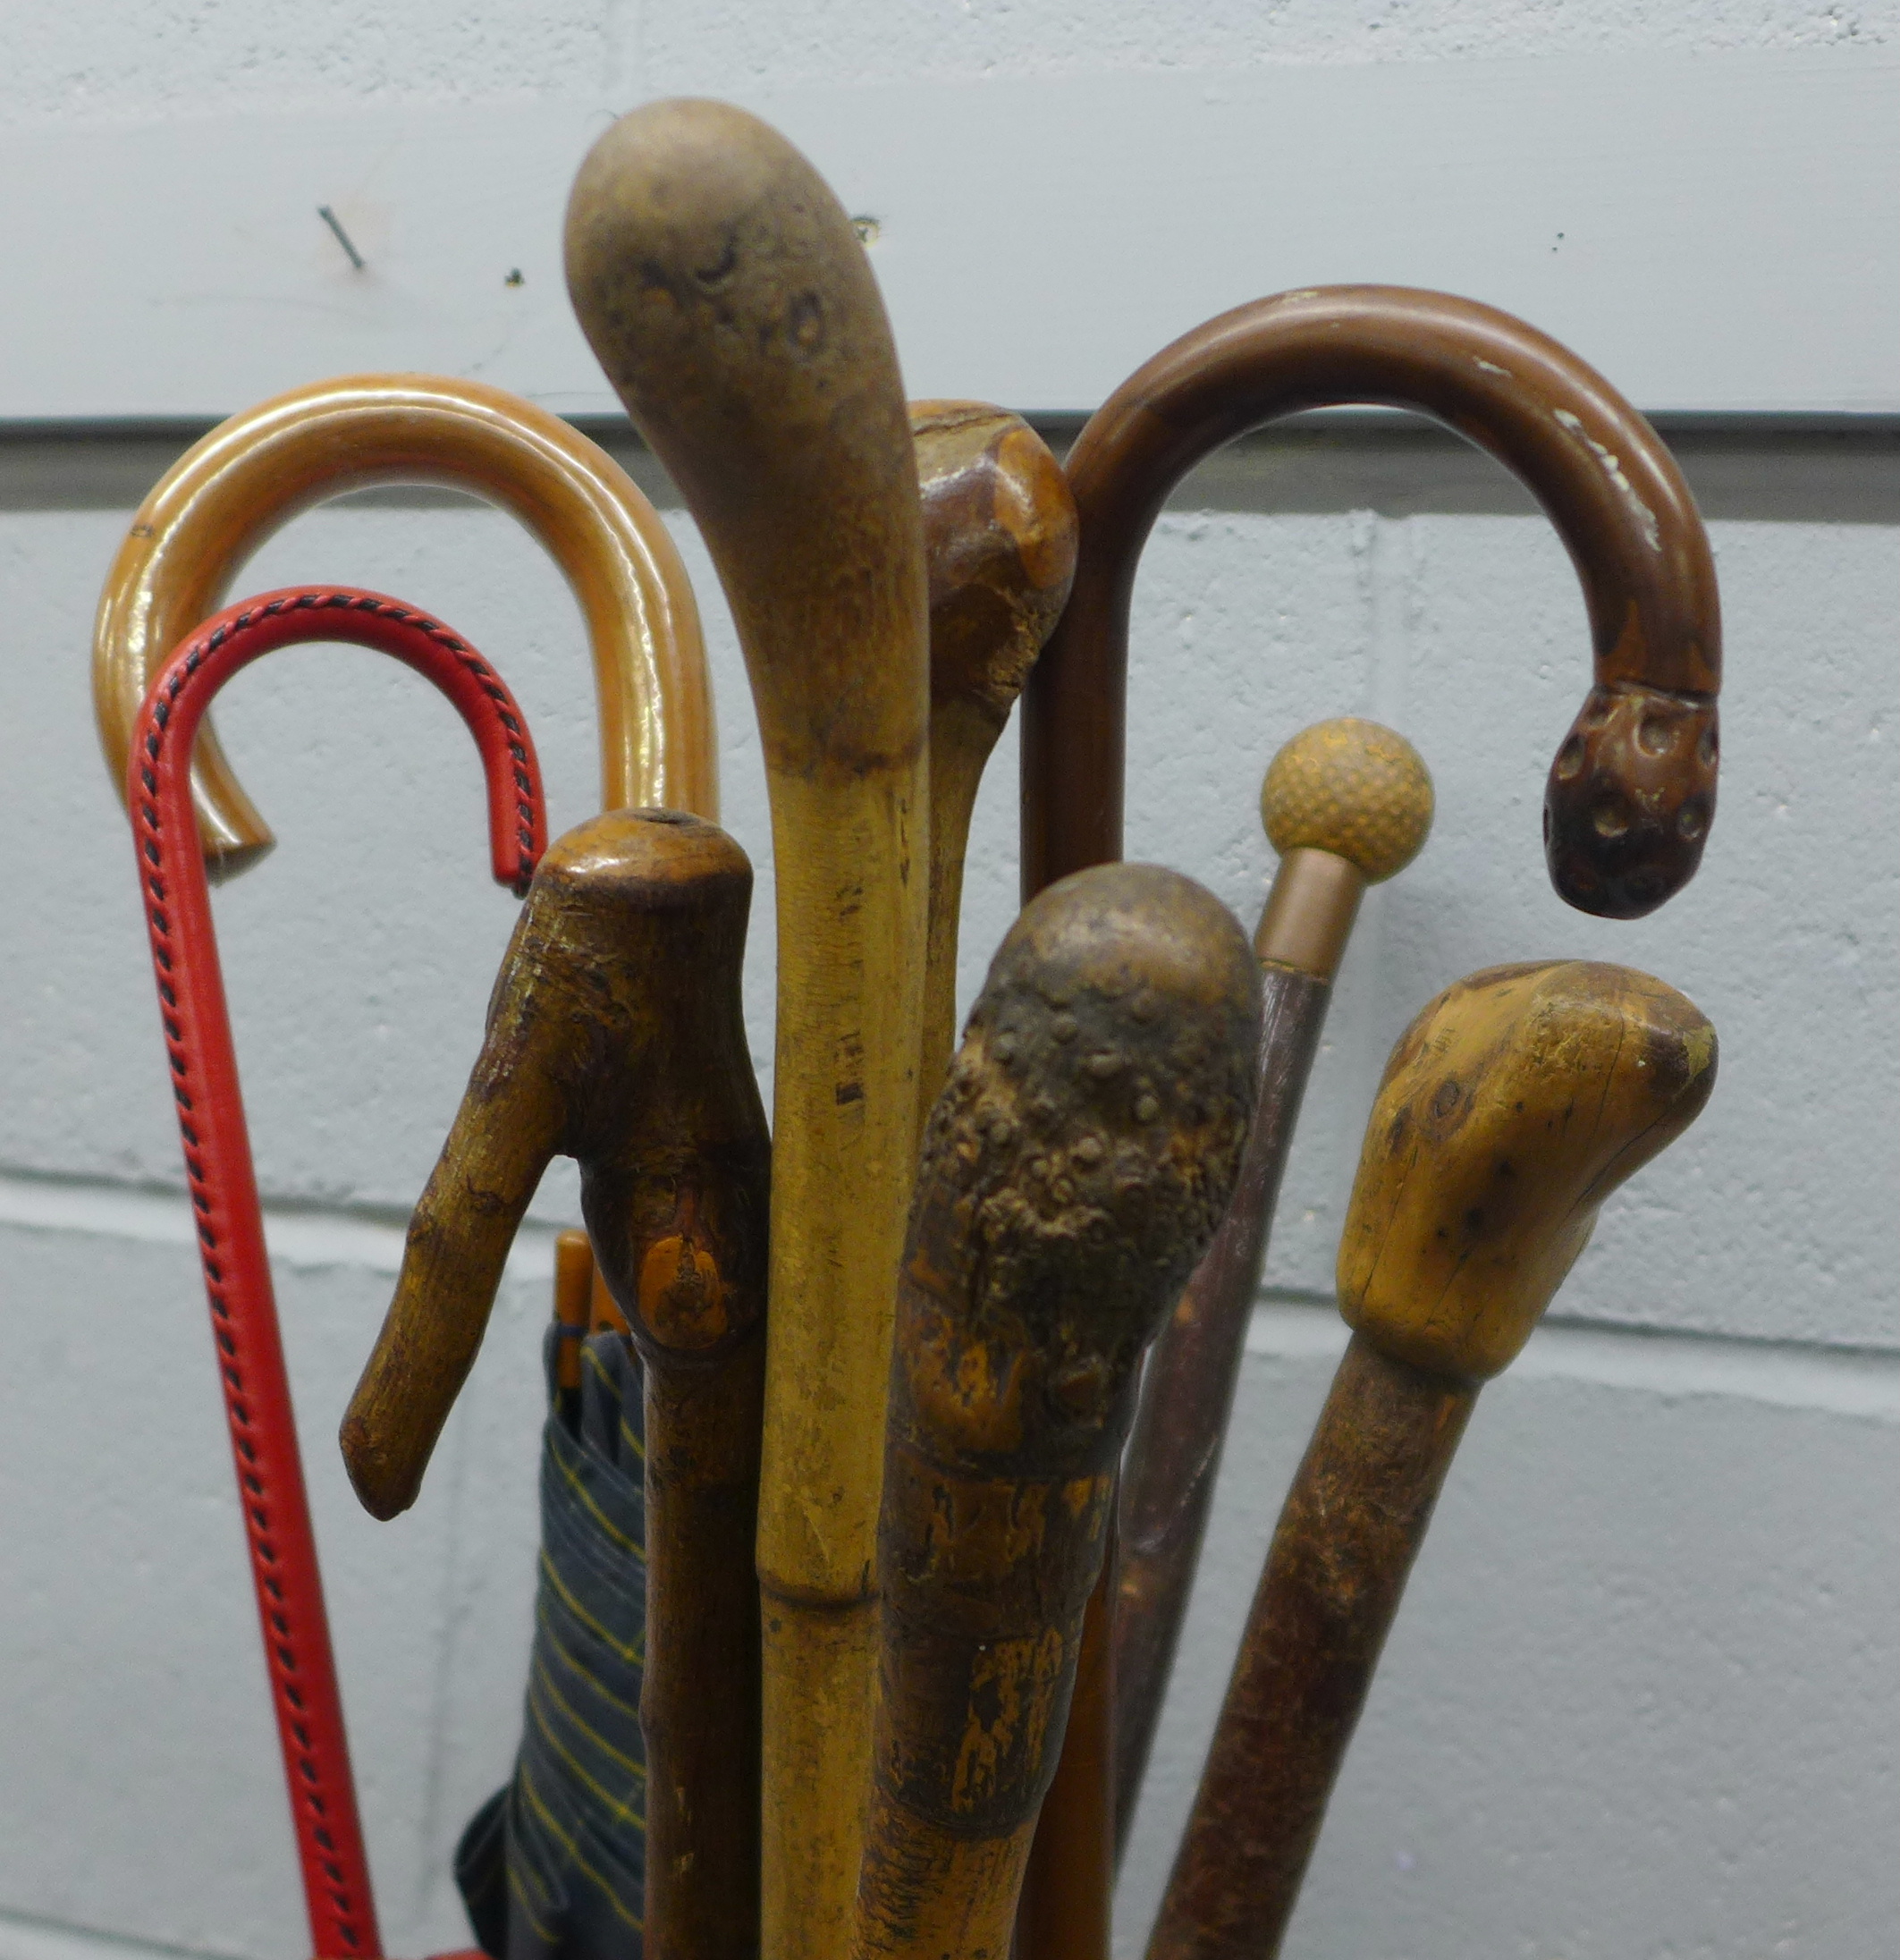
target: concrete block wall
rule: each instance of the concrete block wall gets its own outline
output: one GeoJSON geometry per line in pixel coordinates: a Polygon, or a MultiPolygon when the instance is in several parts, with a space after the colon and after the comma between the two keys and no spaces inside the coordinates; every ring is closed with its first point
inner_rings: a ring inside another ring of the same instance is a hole
{"type": "MultiPolygon", "coordinates": [[[[1437,834],[1415,866],[1370,900],[1347,963],[1281,1204],[1209,1551],[1118,1912],[1122,1950],[1138,1952],[1274,1515],[1339,1347],[1331,1257],[1366,1106],[1389,1044],[1426,996],[1475,966],[1542,954],[1623,959],[1681,985],[1719,1026],[1723,1076],[1702,1122],[1611,1204],[1545,1331],[1479,1406],[1353,1751],[1288,1952],[1306,1960],[1661,1956],[1856,1960],[1889,1950],[1895,1916],[1896,1328],[1895,609],[1900,598],[1900,450],[1882,427],[1820,434],[1752,423],[1680,431],[1679,449],[1712,527],[1728,633],[1722,804],[1702,876],[1654,920],[1620,926],[1568,914],[1544,883],[1537,828],[1542,773],[1588,677],[1582,601],[1555,536],[1482,458],[1394,425],[1255,438],[1187,485],[1157,529],[1136,590],[1128,850],[1192,871],[1251,920],[1271,866],[1254,802],[1271,748],[1321,715],[1370,713],[1410,734],[1438,778],[1437,834]]],[[[258,1956],[297,1950],[303,1932],[124,833],[92,742],[85,656],[97,586],[135,503],[190,431],[0,427],[0,722],[13,736],[0,1107],[0,1960],[58,1960],[113,1947],[258,1956]]],[[[461,1944],[446,1856],[464,1817],[505,1773],[517,1729],[532,1574],[536,1360],[553,1228],[575,1214],[572,1177],[552,1176],[421,1505],[393,1528],[356,1512],[328,1440],[386,1300],[407,1214],[458,1098],[513,907],[486,879],[479,784],[466,736],[426,689],[364,653],[328,647],[273,656],[222,697],[224,742],[280,835],[278,853],[216,903],[390,1950],[461,1944]]],[[[1900,40],[1895,8],[1456,4],[1248,7],[606,4],[217,9],[164,0],[91,18],[5,0],[4,117],[23,126],[150,120],[301,109],[535,94],[587,118],[658,92],[733,92],[773,79],[1071,74],[1085,71],[1900,40]]],[[[506,519],[456,499],[393,495],[317,511],[268,545],[244,586],[334,578],[436,608],[503,667],[536,729],[559,829],[593,807],[592,714],[577,614],[555,572],[506,519]]],[[[726,822],[759,866],[747,1014],[769,1099],[773,958],[770,834],[741,663],[691,523],[649,467],[705,609],[720,707],[726,822]]],[[[992,765],[973,841],[962,979],[967,1000],[1015,903],[1014,740],[992,765]]]]}

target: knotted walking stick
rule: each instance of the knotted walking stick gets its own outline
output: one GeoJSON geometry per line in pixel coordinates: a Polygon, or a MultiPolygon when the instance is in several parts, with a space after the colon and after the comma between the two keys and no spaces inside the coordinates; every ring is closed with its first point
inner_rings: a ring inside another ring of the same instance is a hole
{"type": "Polygon", "coordinates": [[[1237,1960],[1277,1954],[1335,1779],[1436,1500],[1481,1386],[1516,1356],[1591,1235],[1603,1201],[1688,1127],[1707,1102],[1717,1072],[1715,1031],[1689,1001],[1659,981],[1621,967],[1573,962],[1494,967],[1454,984],[1421,1012],[1395,1049],[1372,1112],[1338,1261],[1340,1309],[1355,1333],[1280,1516],[1194,1807],[1148,1950],[1151,1960],[1237,1960]]]}
{"type": "Polygon", "coordinates": [[[723,832],[680,812],[610,812],[570,832],[547,852],[498,977],[482,1053],[440,1160],[412,1219],[395,1297],[342,1425],[344,1457],[365,1506],[387,1517],[412,1502],[432,1446],[477,1350],[511,1243],[550,1159],[558,1152],[578,1161],[588,1237],[646,1365],[646,1655],[640,1720],[646,1738],[646,1931],[657,1952],[737,1958],[756,1948],[758,1888],[758,1593],[752,1576],[763,1390],[769,1145],[743,1026],[739,988],[752,872],[723,832]]]}
{"type": "Polygon", "coordinates": [[[1259,1003],[1258,972],[1233,917],[1191,880],[1148,866],[1092,870],[1053,887],[1026,907],[1000,949],[926,1136],[903,1267],[880,1534],[885,1595],[872,1804],[858,1896],[857,1954],[916,1959],[1004,1960],[1038,1805],[1054,1767],[1077,1662],[1083,1612],[1107,1548],[1115,1480],[1140,1354],[1227,1204],[1246,1125],[1259,1003]]]}

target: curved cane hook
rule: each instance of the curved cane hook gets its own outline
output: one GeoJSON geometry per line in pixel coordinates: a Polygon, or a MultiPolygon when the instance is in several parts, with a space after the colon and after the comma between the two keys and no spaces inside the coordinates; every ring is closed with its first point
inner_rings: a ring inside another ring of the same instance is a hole
{"type": "Polygon", "coordinates": [[[193,827],[191,764],[194,739],[213,694],[232,674],[274,647],[311,639],[342,640],[387,653],[419,672],[451,699],[477,739],[486,778],[493,866],[497,882],[523,893],[547,841],[541,781],[529,735],[509,689],[475,650],[429,617],[373,592],[292,588],[260,596],[209,619],[165,663],[136,719],[125,781],[174,1095],[314,1943],[321,1960],[374,1960],[380,1948],[261,1220],[260,1209],[212,918],[207,868],[193,827]]]}
{"type": "Polygon", "coordinates": [[[1025,892],[1121,851],[1127,616],[1140,549],[1170,491],[1194,464],[1227,440],[1292,411],[1363,401],[1423,411],[1483,447],[1523,480],[1564,537],[1583,583],[1595,649],[1595,682],[1551,769],[1545,805],[1546,852],[1553,885],[1573,908],[1609,917],[1637,917],[1667,901],[1695,872],[1714,807],[1719,656],[1718,596],[1705,531],[1680,472],[1655,432],[1605,380],[1556,342],[1507,314],[1467,300],[1405,288],[1358,284],[1290,292],[1222,314],[1165,348],[1119,387],[1084,428],[1067,465],[1080,518],[1080,554],[1069,605],[1026,687],[1022,753],[1025,892]]]}
{"type": "MultiPolygon", "coordinates": [[[[215,607],[242,564],[275,530],[314,504],[365,486],[421,483],[471,491],[507,509],[541,540],[563,570],[586,620],[595,669],[604,807],[667,806],[717,819],[717,779],[710,692],[697,607],[679,551],[650,503],[606,452],[547,411],[494,386],[424,375],[367,375],[328,380],[278,396],[228,419],[185,453],[144,501],[106,581],[94,629],[93,680],[96,719],[109,769],[122,789],[129,733],[152,680],[172,648],[215,607]]],[[[267,852],[274,841],[206,726],[194,765],[199,827],[214,882],[238,874],[267,852]]]]}

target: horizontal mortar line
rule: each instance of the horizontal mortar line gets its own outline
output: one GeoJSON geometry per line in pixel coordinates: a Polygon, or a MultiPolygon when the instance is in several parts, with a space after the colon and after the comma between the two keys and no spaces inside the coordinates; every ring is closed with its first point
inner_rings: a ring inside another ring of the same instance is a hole
{"type": "MultiPolygon", "coordinates": [[[[1900,1353],[1890,1349],[1834,1348],[1817,1343],[1589,1322],[1554,1317],[1539,1327],[1508,1373],[1515,1381],[1567,1381],[1676,1398],[1707,1397],[1738,1399],[1900,1424],[1900,1353]]],[[[1290,1361],[1334,1360],[1345,1352],[1349,1331],[1330,1301],[1272,1288],[1253,1313],[1245,1343],[1248,1355],[1290,1361]]]]}
{"type": "Polygon", "coordinates": [[[200,1947],[165,1943],[124,1934],[102,1931],[62,1920],[0,1909],[0,1960],[240,1960],[237,1950],[200,1947]]]}
{"type": "MultiPolygon", "coordinates": [[[[1171,511],[1327,514],[1370,508],[1389,514],[1535,514],[1528,493],[1503,468],[1456,432],[1420,415],[1383,409],[1343,409],[1296,415],[1236,439],[1202,463],[1167,500],[1171,511]]],[[[1900,521],[1900,415],[1761,413],[1657,415],[1655,423],[1674,451],[1706,516],[1713,520],[1890,524],[1900,521]]],[[[0,510],[29,514],[83,510],[131,511],[173,460],[215,424],[209,418],[0,419],[0,510]]],[[[656,505],[676,511],[682,501],[660,464],[623,416],[571,416],[570,425],[610,452],[656,505]]],[[[355,492],[344,504],[411,509],[451,508],[480,500],[447,488],[395,486],[355,492]]],[[[1086,417],[1029,412],[1026,417],[1060,456],[1066,454],[1086,417]]]]}
{"type": "MultiPolygon", "coordinates": [[[[1666,1394],[1714,1394],[1900,1422],[1900,1351],[1595,1323],[1556,1317],[1541,1328],[1512,1372],[1520,1379],[1568,1379],[1666,1394]]],[[[0,1171],[0,1226],[182,1246],[195,1242],[189,1205],[182,1191],[0,1171]]],[[[342,1207],[266,1203],[266,1231],[272,1260],[294,1271],[351,1267],[393,1277],[401,1267],[406,1224],[399,1218],[342,1207]]],[[[1249,1353],[1287,1359],[1332,1359],[1343,1351],[1347,1334],[1328,1295],[1269,1287],[1254,1312],[1246,1341],[1249,1353]]],[[[529,1283],[552,1278],[556,1225],[527,1221],[507,1262],[507,1278],[529,1283]]]]}
{"type": "MultiPolygon", "coordinates": [[[[34,1176],[0,1170],[0,1224],[49,1232],[167,1245],[196,1244],[189,1201],[183,1191],[114,1184],[107,1180],[34,1176]]],[[[283,1204],[265,1202],[263,1221],[272,1262],[298,1271],[350,1267],[393,1276],[400,1268],[406,1238],[406,1218],[305,1203],[283,1204]]],[[[519,1227],[506,1267],[506,1278],[527,1282],[552,1278],[556,1225],[528,1220],[519,1227]]]]}

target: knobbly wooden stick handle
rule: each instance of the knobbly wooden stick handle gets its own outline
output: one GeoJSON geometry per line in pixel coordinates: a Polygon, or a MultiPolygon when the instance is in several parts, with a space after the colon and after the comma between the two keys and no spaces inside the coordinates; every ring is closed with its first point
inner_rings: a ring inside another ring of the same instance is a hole
{"type": "MultiPolygon", "coordinates": [[[[568,579],[587,622],[597,683],[603,807],[663,805],[717,817],[717,782],[709,687],[697,607],[678,549],[649,502],[609,455],[555,416],[517,396],[477,382],[429,376],[369,374],[323,381],[268,400],[220,424],[171,468],[141,504],[103,587],[94,632],[93,692],[99,737],[114,784],[122,793],[129,735],[152,679],[176,643],[218,605],[239,569],[272,534],[314,504],[366,486],[426,483],[469,491],[506,508],[544,543],[568,579]]],[[[194,798],[212,878],[238,874],[269,850],[274,840],[206,725],[194,758],[194,798]]]]}
{"type": "Polygon", "coordinates": [[[922,499],[930,601],[930,898],[922,1060],[919,1072],[920,1127],[942,1086],[954,1043],[958,927],[968,828],[983,770],[1029,672],[1068,595],[1077,544],[1074,503],[1061,469],[1041,439],[1020,418],[985,403],[944,401],[910,405],[922,499]]]}
{"type": "Polygon", "coordinates": [[[742,852],[716,827],[673,812],[612,812],[570,832],[544,858],[497,983],[484,1050],[443,1153],[415,1215],[393,1303],[342,1426],[344,1457],[364,1504],[386,1517],[413,1501],[431,1448],[477,1348],[513,1233],[552,1153],[579,1161],[584,1209],[596,1256],[646,1362],[647,1663],[641,1713],[649,1747],[646,1925],[655,1952],[744,1960],[758,1945],[758,1599],[753,1572],[763,1385],[769,1145],[741,1018],[739,985],[752,874],[742,852]]]}
{"type": "Polygon", "coordinates": [[[1003,942],[927,1133],[903,1269],[880,1541],[885,1592],[873,1795],[859,1895],[860,1953],[998,1960],[1008,1951],[1029,1834],[1060,1744],[1086,1601],[1100,1570],[1139,1354],[1225,1206],[1246,1130],[1258,1010],[1258,973],[1231,916],[1192,882],[1151,866],[1111,866],[1065,882],[1029,906],[1003,942]]]}
{"type": "Polygon", "coordinates": [[[1636,917],[1663,903],[1694,874],[1714,808],[1720,621],[1712,556],[1691,494],[1659,437],[1608,383],[1566,349],[1507,313],[1448,295],[1389,286],[1338,286],[1286,293],[1224,313],[1164,349],[1121,385],[1085,427],[1066,464],[1080,514],[1082,546],[1071,602],[1026,692],[1023,756],[1026,890],[1120,852],[1128,610],[1141,548],[1170,491],[1197,460],[1232,437],[1289,412],[1338,402],[1380,402],[1429,413],[1488,450],[1524,482],[1563,536],[1583,581],[1594,649],[1594,685],[1557,756],[1546,790],[1546,852],[1553,883],[1568,904],[1605,916],[1636,917]]]}
{"type": "Polygon", "coordinates": [[[1206,1525],[1250,1314],[1259,1284],[1279,1182],[1330,996],[1331,984],[1365,885],[1392,877],[1423,847],[1434,806],[1430,775],[1415,750],[1394,731],[1356,718],[1338,718],[1303,731],[1275,755],[1262,790],[1262,821],[1281,858],[1254,942],[1263,976],[1263,1014],[1256,1107],[1232,1204],[1150,1356],[1123,1471],[1114,1625],[1115,1838],[1118,1854],[1127,1843],[1206,1525]]]}
{"type": "Polygon", "coordinates": [[[1374,1104],[1340,1249],[1341,1309],[1355,1331],[1278,1526],[1195,1805],[1149,1948],[1150,1960],[1277,1954],[1333,1784],[1437,1496],[1480,1386],[1516,1355],[1588,1238],[1603,1199],[1684,1130],[1705,1104],[1716,1075],[1714,1029],[1685,997],[1646,976],[1609,965],[1559,963],[1492,968],[1455,984],[1423,1010],[1398,1044],[1374,1104]]]}
{"type": "Polygon", "coordinates": [[[566,255],[570,292],[595,353],[698,522],[730,604],[752,684],[772,800],[779,925],[771,1297],[758,1569],[764,1597],[764,1951],[834,1960],[849,1936],[874,1687],[875,1538],[894,1285],[916,1153],[928,883],[926,594],[916,460],[888,324],[863,249],[844,211],[800,154],[753,116],[719,104],[675,100],[623,117],[585,160],[569,202],[566,255]]]}

